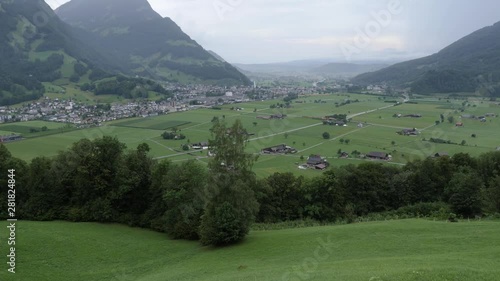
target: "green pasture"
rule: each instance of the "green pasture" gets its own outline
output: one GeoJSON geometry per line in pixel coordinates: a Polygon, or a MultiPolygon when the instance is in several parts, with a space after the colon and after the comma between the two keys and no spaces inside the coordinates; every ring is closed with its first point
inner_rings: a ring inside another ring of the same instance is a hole
{"type": "MultiPolygon", "coordinates": [[[[462,114],[472,114],[478,116],[488,113],[500,114],[500,107],[494,103],[476,98],[469,100],[470,105],[461,111],[463,99],[447,100],[429,97],[424,99],[418,99],[418,104],[403,104],[395,107],[376,96],[348,94],[336,94],[332,95],[318,95],[300,98],[307,103],[292,103],[292,109],[270,109],[269,106],[279,101],[252,102],[223,106],[221,110],[207,109],[200,109],[145,118],[134,118],[109,122],[107,126],[50,135],[7,144],[13,155],[28,161],[37,156],[54,156],[59,151],[67,148],[80,139],[106,136],[116,136],[131,149],[144,141],[151,146],[151,157],[177,162],[195,159],[204,163],[208,162],[207,151],[182,151],[183,144],[209,141],[211,137],[209,130],[212,126],[212,119],[216,117],[231,124],[239,118],[250,135],[246,151],[257,154],[264,148],[285,143],[297,149],[298,153],[294,155],[277,156],[261,156],[255,165],[255,171],[261,177],[277,172],[293,172],[299,175],[316,175],[319,171],[299,170],[297,163],[305,162],[309,155],[316,154],[329,159],[331,165],[357,164],[369,160],[355,159],[337,159],[338,150],[350,153],[357,151],[364,154],[374,151],[387,153],[393,156],[392,164],[403,164],[416,159],[423,159],[439,152],[446,152],[452,155],[463,151],[476,156],[496,149],[500,144],[500,117],[490,117],[485,123],[475,119],[461,119],[462,114]],[[323,125],[321,120],[306,117],[319,117],[337,113],[346,113],[354,117],[347,127],[342,127],[323,125]],[[186,136],[186,140],[163,140],[161,133],[176,126],[186,136]],[[403,136],[396,134],[403,128],[414,128],[422,130],[420,136],[403,136]],[[285,120],[263,120],[256,117],[280,113],[289,115],[285,120]],[[361,102],[336,108],[333,103],[347,98],[361,102]],[[422,114],[423,118],[394,118],[393,114],[422,114]],[[441,138],[458,144],[438,144],[429,142],[429,138],[441,138]],[[440,114],[445,115],[445,122],[436,126],[435,121],[440,119],[440,114]],[[330,134],[330,139],[325,140],[322,135],[325,131],[330,134]],[[455,120],[452,124],[447,121],[448,116],[453,116],[455,120]],[[456,122],[464,122],[463,128],[455,126],[456,122]],[[241,111],[231,110],[231,107],[241,107],[241,111]],[[341,143],[340,139],[349,140],[349,143],[341,143]],[[313,103],[320,99],[327,103],[313,103]],[[300,156],[304,156],[304,161],[300,161],[300,156]],[[466,145],[460,145],[464,139],[466,145]]],[[[30,126],[41,127],[46,124],[53,133],[62,124],[46,122],[36,123],[29,122],[0,125],[0,131],[9,133],[29,130],[30,126]]]]}
{"type": "Polygon", "coordinates": [[[25,138],[30,138],[41,137],[68,132],[76,130],[75,126],[62,123],[51,122],[41,121],[30,121],[26,122],[9,123],[0,125],[0,132],[6,132],[6,134],[21,134],[25,138]],[[42,131],[42,127],[47,127],[48,131],[42,131]],[[32,129],[39,130],[39,132],[31,132],[32,129]]]}
{"type": "MultiPolygon", "coordinates": [[[[462,280],[497,281],[500,274],[500,223],[495,221],[450,223],[437,221],[417,220],[402,220],[335,226],[329,226],[267,231],[251,231],[249,235],[241,244],[230,247],[216,249],[202,246],[197,242],[171,240],[164,234],[136,228],[112,224],[19,221],[16,225],[16,275],[7,272],[7,265],[4,261],[0,276],[1,280],[40,281],[134,280],[151,281],[169,280],[184,281],[235,281],[315,280],[336,281],[436,281],[462,280]]],[[[0,239],[6,242],[8,231],[1,231],[0,239]]],[[[0,251],[6,261],[7,250],[4,246],[0,251]]]]}
{"type": "Polygon", "coordinates": [[[121,122],[114,123],[114,126],[122,127],[141,128],[155,130],[166,130],[174,127],[178,127],[189,124],[191,122],[173,120],[164,121],[159,118],[155,118],[149,117],[147,118],[128,120],[121,122]]]}

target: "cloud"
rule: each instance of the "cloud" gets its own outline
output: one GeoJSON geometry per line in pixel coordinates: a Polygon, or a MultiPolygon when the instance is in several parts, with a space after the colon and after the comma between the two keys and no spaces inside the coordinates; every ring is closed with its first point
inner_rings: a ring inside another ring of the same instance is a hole
{"type": "MultiPolygon", "coordinates": [[[[207,49],[212,49],[229,61],[251,63],[321,57],[342,58],[342,54],[339,50],[339,44],[355,40],[359,30],[363,30],[367,24],[375,20],[373,15],[387,9],[389,1],[400,1],[404,12],[392,16],[390,23],[382,29],[356,57],[360,59],[384,56],[410,57],[430,54],[435,52],[473,31],[500,20],[497,12],[500,4],[497,0],[481,0],[480,6],[477,2],[463,0],[307,0],[148,0],[153,8],[162,15],[172,18],[186,33],[207,49]]],[[[66,0],[46,0],[53,8],[66,0]]]]}

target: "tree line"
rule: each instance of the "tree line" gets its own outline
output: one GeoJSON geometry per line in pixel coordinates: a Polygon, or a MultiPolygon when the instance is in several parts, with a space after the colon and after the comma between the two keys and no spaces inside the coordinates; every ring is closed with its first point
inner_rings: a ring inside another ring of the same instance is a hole
{"type": "MultiPolygon", "coordinates": [[[[357,218],[375,213],[403,211],[415,215],[431,215],[434,211],[465,218],[500,213],[500,152],[491,152],[475,158],[462,153],[450,157],[430,158],[409,163],[403,167],[386,165],[372,162],[333,168],[313,178],[307,178],[289,173],[277,173],[259,180],[251,170],[256,157],[244,151],[248,135],[238,120],[231,126],[217,119],[211,131],[213,140],[209,142],[213,156],[207,164],[191,160],[177,165],[167,160],[155,161],[149,155],[149,146],[144,143],[129,151],[117,138],[105,137],[93,140],[83,139],[53,158],[38,157],[27,163],[12,156],[4,145],[0,145],[0,170],[16,169],[18,213],[21,219],[42,221],[59,220],[86,222],[121,223],[163,232],[175,239],[199,240],[204,245],[226,245],[239,242],[247,235],[253,222],[272,223],[310,219],[322,222],[353,221],[357,218]]],[[[0,218],[6,218],[6,200],[0,200],[0,218]]],[[[7,176],[0,177],[0,186],[7,186],[7,176]]],[[[1,196],[6,199],[6,190],[2,188],[1,196]]]]}

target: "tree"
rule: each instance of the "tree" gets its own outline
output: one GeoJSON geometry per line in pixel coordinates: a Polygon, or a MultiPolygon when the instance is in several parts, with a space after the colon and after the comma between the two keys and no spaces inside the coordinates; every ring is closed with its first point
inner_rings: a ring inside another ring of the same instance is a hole
{"type": "Polygon", "coordinates": [[[452,178],[446,187],[444,192],[446,201],[450,204],[454,212],[465,217],[471,217],[475,215],[481,214],[482,210],[481,193],[481,189],[485,186],[477,173],[470,168],[463,167],[458,172],[454,173],[452,178]]]}
{"type": "Polygon", "coordinates": [[[133,226],[148,226],[147,222],[142,217],[143,213],[149,207],[151,198],[150,190],[151,182],[151,178],[154,162],[149,155],[150,148],[148,144],[143,143],[138,145],[136,149],[125,153],[117,181],[119,182],[118,188],[110,196],[113,209],[119,212],[120,216],[117,220],[122,223],[126,223],[133,226]]]}
{"type": "Polygon", "coordinates": [[[258,217],[260,222],[268,222],[291,221],[300,219],[303,211],[304,201],[302,194],[304,178],[302,177],[296,177],[291,173],[276,173],[266,178],[266,189],[264,189],[265,196],[259,201],[261,205],[258,217]]]}
{"type": "Polygon", "coordinates": [[[242,240],[247,234],[258,210],[258,206],[253,189],[256,184],[255,174],[251,171],[253,164],[257,158],[253,155],[245,152],[245,147],[248,137],[246,130],[242,126],[241,121],[237,120],[229,129],[224,122],[218,122],[214,124],[211,130],[214,139],[208,142],[215,155],[209,162],[209,171],[207,190],[206,203],[200,226],[200,240],[203,245],[212,245],[216,246],[236,243],[242,240]]]}
{"type": "Polygon", "coordinates": [[[452,124],[456,121],[455,120],[454,116],[450,115],[447,119],[450,124],[452,124]]]}
{"type": "Polygon", "coordinates": [[[345,140],[342,138],[338,141],[342,144],[344,144],[345,140]]]}
{"type": "Polygon", "coordinates": [[[345,142],[346,145],[349,145],[350,141],[350,139],[346,139],[345,142]]]}
{"type": "Polygon", "coordinates": [[[168,172],[163,183],[163,198],[165,201],[167,210],[165,214],[165,230],[173,239],[182,239],[195,240],[199,238],[198,233],[204,206],[203,198],[206,179],[208,174],[204,166],[192,160],[185,162],[178,166],[173,166],[168,172]]]}
{"type": "Polygon", "coordinates": [[[259,124],[257,122],[253,122],[254,127],[255,127],[259,124]]]}
{"type": "Polygon", "coordinates": [[[328,132],[324,132],[322,135],[324,139],[330,139],[330,134],[328,132]]]}
{"type": "Polygon", "coordinates": [[[440,114],[441,123],[444,123],[445,119],[444,115],[442,114],[440,114]]]}
{"type": "Polygon", "coordinates": [[[284,134],[285,139],[288,139],[289,134],[287,133],[284,134]]]}
{"type": "Polygon", "coordinates": [[[500,213],[500,176],[496,176],[489,181],[489,186],[488,188],[484,190],[484,193],[483,197],[485,202],[486,211],[493,213],[500,213]]]}

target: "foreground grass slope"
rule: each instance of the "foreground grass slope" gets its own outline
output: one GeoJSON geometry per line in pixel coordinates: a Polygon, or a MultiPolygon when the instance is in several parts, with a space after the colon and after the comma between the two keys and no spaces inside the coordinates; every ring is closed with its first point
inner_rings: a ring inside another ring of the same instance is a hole
{"type": "MultiPolygon", "coordinates": [[[[455,224],[422,220],[403,220],[398,221],[367,223],[351,225],[270,231],[253,231],[245,242],[237,246],[219,249],[201,247],[197,242],[175,241],[169,240],[164,234],[118,225],[107,225],[88,223],[44,222],[18,222],[16,276],[8,275],[5,262],[0,273],[0,280],[86,280],[114,280],[118,281],[141,280],[147,281],[182,280],[243,280],[319,280],[366,281],[370,280],[397,281],[497,280],[500,275],[500,222],[465,222],[455,224]]],[[[2,230],[0,240],[6,241],[7,232],[2,230]]],[[[5,260],[6,250],[3,246],[1,252],[5,260]]]]}

